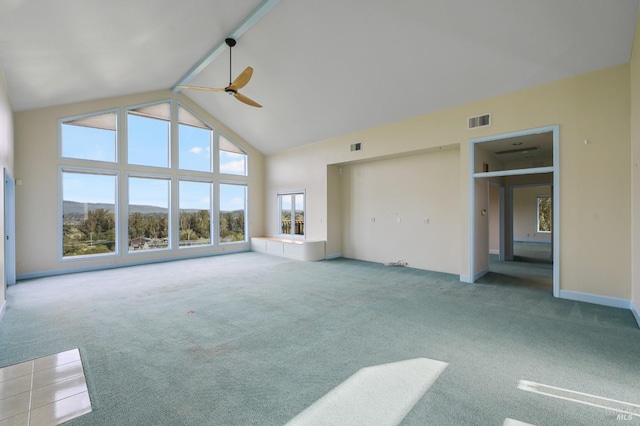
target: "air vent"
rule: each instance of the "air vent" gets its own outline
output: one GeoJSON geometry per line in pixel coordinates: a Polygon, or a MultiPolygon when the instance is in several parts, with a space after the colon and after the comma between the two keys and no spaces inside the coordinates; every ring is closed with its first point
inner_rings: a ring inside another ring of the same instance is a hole
{"type": "Polygon", "coordinates": [[[362,148],[362,144],[363,143],[359,142],[350,145],[350,150],[351,152],[356,151],[360,151],[362,148]]]}
{"type": "Polygon", "coordinates": [[[468,120],[468,128],[470,129],[480,127],[489,126],[490,124],[490,114],[485,114],[480,116],[470,117],[468,120]]]}
{"type": "Polygon", "coordinates": [[[535,151],[539,148],[535,146],[531,146],[533,147],[526,147],[508,150],[498,151],[494,153],[497,155],[511,154],[520,153],[526,153],[531,151],[535,151]]]}

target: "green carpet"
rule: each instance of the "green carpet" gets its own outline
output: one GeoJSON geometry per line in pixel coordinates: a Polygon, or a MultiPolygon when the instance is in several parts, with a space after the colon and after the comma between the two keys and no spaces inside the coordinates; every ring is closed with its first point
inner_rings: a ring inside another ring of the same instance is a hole
{"type": "MultiPolygon", "coordinates": [[[[0,324],[0,367],[76,347],[80,348],[94,411],[69,423],[75,425],[283,425],[362,368],[422,357],[449,363],[444,371],[403,420],[406,425],[502,425],[506,418],[538,425],[588,425],[619,424],[615,412],[518,390],[518,380],[527,380],[640,405],[640,332],[630,311],[552,298],[550,290],[523,285],[506,274],[471,285],[458,282],[458,276],[342,259],[305,263],[254,253],[244,253],[24,281],[8,289],[6,312],[0,324]]],[[[640,424],[639,416],[626,424],[640,424]]]]}

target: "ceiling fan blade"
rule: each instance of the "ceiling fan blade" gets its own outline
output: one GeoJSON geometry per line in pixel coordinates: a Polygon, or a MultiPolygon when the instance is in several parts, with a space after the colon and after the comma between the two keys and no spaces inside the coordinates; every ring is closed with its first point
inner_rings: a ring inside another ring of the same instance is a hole
{"type": "Polygon", "coordinates": [[[178,85],[177,88],[182,89],[197,90],[206,91],[221,92],[225,92],[225,89],[221,88],[217,88],[201,87],[196,86],[178,85]]]}
{"type": "Polygon", "coordinates": [[[237,99],[242,102],[251,106],[257,107],[260,108],[263,106],[261,105],[249,98],[239,93],[238,93],[234,95],[236,99],[237,99]]]}
{"type": "Polygon", "coordinates": [[[252,76],[253,72],[253,68],[251,67],[247,67],[232,83],[230,86],[234,87],[236,89],[240,89],[246,85],[250,80],[252,76]]]}

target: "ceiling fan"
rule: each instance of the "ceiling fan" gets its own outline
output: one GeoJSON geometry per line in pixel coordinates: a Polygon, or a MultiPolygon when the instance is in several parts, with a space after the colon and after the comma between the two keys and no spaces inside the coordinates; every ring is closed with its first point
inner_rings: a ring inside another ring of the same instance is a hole
{"type": "Polygon", "coordinates": [[[260,108],[263,106],[238,92],[238,90],[244,87],[251,79],[253,72],[253,67],[247,67],[235,80],[231,81],[232,70],[231,69],[231,50],[236,44],[236,40],[232,38],[226,38],[225,43],[229,46],[230,62],[229,66],[230,84],[225,88],[214,88],[182,85],[178,85],[177,88],[183,89],[196,90],[220,92],[224,92],[233,96],[240,101],[251,106],[260,108]]]}

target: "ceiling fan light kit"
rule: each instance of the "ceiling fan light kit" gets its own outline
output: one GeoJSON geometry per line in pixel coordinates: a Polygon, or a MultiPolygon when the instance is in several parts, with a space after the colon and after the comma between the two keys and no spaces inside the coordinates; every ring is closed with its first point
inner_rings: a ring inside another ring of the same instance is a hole
{"type": "Polygon", "coordinates": [[[182,85],[176,86],[181,89],[196,90],[208,91],[223,92],[234,97],[241,102],[251,106],[260,108],[263,106],[238,92],[238,90],[244,87],[251,79],[253,72],[253,67],[247,67],[235,80],[231,81],[232,71],[232,49],[236,44],[236,40],[232,38],[226,38],[225,42],[229,47],[229,85],[225,88],[214,88],[182,85]]]}

